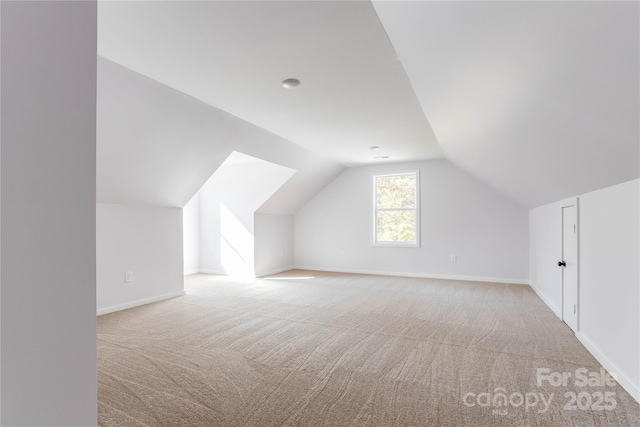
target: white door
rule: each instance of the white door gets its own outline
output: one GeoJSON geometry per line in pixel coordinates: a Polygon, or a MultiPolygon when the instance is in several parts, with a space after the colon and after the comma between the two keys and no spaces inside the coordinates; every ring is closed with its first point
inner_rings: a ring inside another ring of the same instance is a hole
{"type": "Polygon", "coordinates": [[[576,333],[578,325],[578,243],[577,210],[576,204],[562,207],[562,260],[557,264],[562,270],[563,302],[563,308],[562,313],[563,321],[576,333]]]}

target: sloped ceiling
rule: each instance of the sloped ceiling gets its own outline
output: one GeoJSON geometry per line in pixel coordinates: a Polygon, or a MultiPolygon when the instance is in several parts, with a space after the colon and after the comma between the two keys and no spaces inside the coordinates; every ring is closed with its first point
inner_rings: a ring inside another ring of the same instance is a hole
{"type": "Polygon", "coordinates": [[[224,113],[213,119],[209,106],[98,56],[97,79],[97,202],[179,207],[184,205],[233,150],[233,140],[238,131],[236,119],[224,113]]]}
{"type": "Polygon", "coordinates": [[[234,150],[275,163],[297,171],[274,196],[269,199],[260,209],[266,213],[293,214],[345,168],[341,165],[321,155],[314,153],[273,134],[103,58],[98,57],[97,136],[97,201],[104,203],[183,207],[234,150]]]}
{"type": "Polygon", "coordinates": [[[408,75],[424,111],[447,157],[480,178],[528,207],[534,207],[639,177],[640,145],[639,2],[378,2],[374,5],[408,75]]]}
{"type": "Polygon", "coordinates": [[[339,171],[341,167],[377,162],[373,156],[390,155],[390,162],[445,157],[529,208],[639,177],[639,11],[637,2],[329,2],[188,2],[134,2],[99,2],[99,51],[103,68],[119,67],[148,80],[143,86],[163,86],[163,96],[181,99],[172,107],[153,97],[142,103],[142,89],[117,80],[117,72],[99,85],[98,138],[98,193],[103,199],[123,203],[183,205],[233,149],[300,171],[263,208],[278,214],[281,203],[291,212],[339,171]],[[279,82],[291,76],[304,82],[296,91],[283,90],[279,82]],[[153,153],[162,145],[171,147],[171,157],[153,153]],[[323,166],[301,167],[299,161],[311,162],[318,157],[323,166]],[[368,150],[373,144],[382,147],[377,153],[368,150]],[[255,126],[237,125],[239,118],[255,126]],[[168,126],[180,119],[180,127],[168,126]]]}
{"type": "Polygon", "coordinates": [[[323,154],[346,166],[375,162],[374,156],[387,155],[393,162],[441,157],[442,153],[394,50],[370,2],[276,1],[127,1],[121,2],[103,2],[99,3],[98,51],[99,55],[245,120],[310,150],[323,154]],[[281,80],[294,77],[303,82],[296,90],[282,89],[281,80]],[[370,146],[381,146],[380,151],[372,153],[370,146]]]}

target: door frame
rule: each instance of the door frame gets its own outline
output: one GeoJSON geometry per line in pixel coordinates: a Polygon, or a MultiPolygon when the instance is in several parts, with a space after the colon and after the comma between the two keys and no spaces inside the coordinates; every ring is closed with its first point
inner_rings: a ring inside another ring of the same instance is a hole
{"type": "MultiPolygon", "coordinates": [[[[563,258],[564,252],[564,239],[563,234],[564,230],[563,223],[563,209],[571,206],[575,206],[576,212],[576,277],[577,284],[576,307],[576,330],[573,332],[577,335],[580,330],[580,277],[580,211],[579,196],[566,199],[561,202],[559,211],[560,217],[560,258],[563,258]]],[[[560,270],[561,278],[561,319],[566,325],[564,313],[564,302],[565,297],[564,288],[565,287],[563,270],[560,270]]]]}

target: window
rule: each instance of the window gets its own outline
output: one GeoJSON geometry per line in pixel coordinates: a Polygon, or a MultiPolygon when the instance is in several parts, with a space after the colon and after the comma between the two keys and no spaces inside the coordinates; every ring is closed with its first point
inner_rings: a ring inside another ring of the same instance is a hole
{"type": "Polygon", "coordinates": [[[373,244],[383,246],[419,246],[419,170],[373,176],[373,244]]]}

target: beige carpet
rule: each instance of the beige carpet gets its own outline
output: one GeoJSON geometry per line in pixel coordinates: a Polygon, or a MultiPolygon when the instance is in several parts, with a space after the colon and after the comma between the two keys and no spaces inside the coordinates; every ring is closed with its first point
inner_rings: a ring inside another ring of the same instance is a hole
{"type": "Polygon", "coordinates": [[[601,366],[527,286],[296,271],[292,271],[261,280],[241,280],[205,275],[189,276],[186,281],[187,296],[98,317],[99,426],[228,426],[247,427],[290,426],[640,426],[640,406],[619,386],[575,386],[575,369],[598,372],[601,366]],[[572,372],[566,386],[536,385],[536,368],[548,368],[550,372],[572,372]],[[511,402],[492,398],[503,391],[511,402]],[[575,405],[567,392],[582,397],[575,405]]]}

